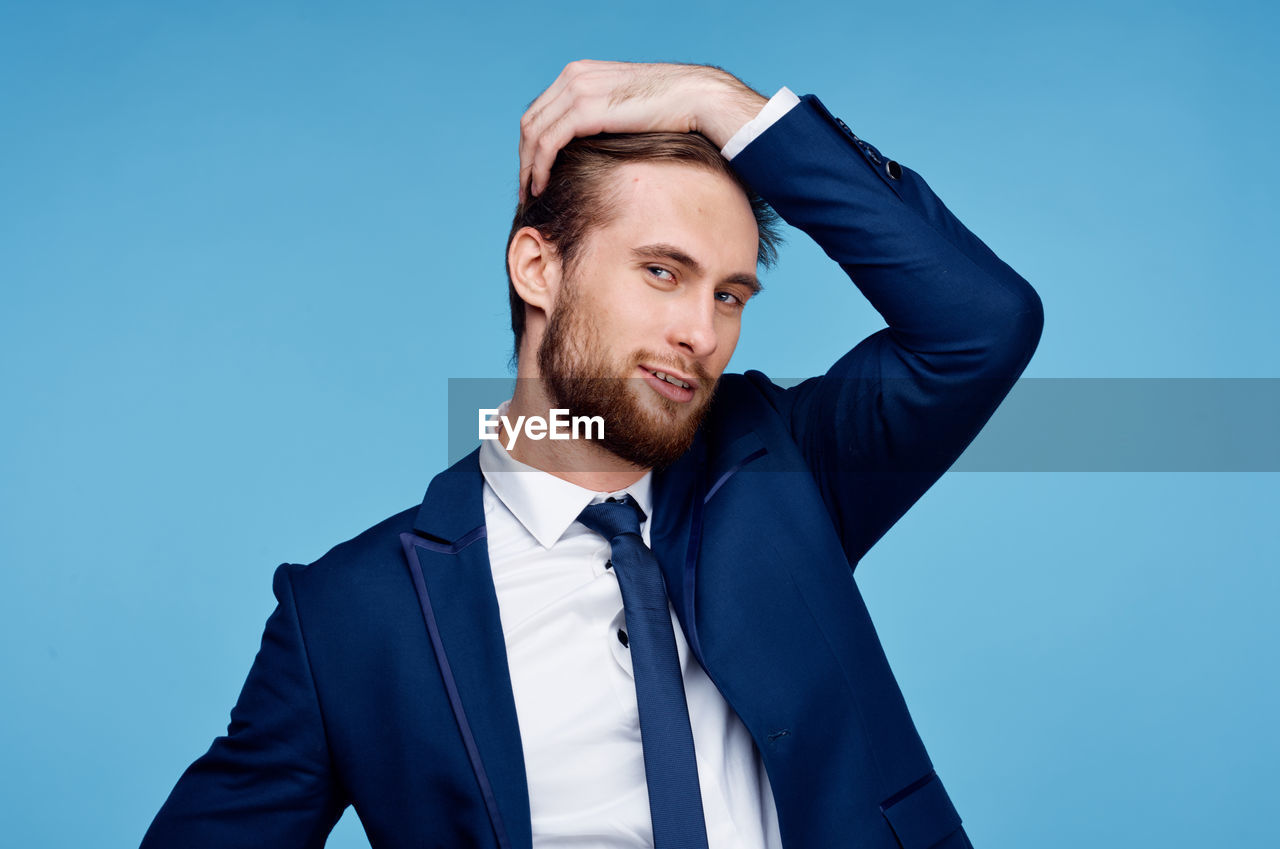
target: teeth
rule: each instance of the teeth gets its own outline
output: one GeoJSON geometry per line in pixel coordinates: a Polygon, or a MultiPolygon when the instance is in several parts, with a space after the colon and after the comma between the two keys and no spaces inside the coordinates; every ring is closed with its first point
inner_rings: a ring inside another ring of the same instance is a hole
{"type": "Polygon", "coordinates": [[[687,389],[691,388],[690,385],[685,382],[665,373],[655,370],[654,375],[659,378],[676,386],[687,389]]]}

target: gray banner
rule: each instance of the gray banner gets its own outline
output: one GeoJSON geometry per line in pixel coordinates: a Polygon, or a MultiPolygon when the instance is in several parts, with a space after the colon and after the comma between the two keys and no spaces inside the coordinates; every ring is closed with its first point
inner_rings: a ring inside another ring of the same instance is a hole
{"type": "MultiPolygon", "coordinates": [[[[1025,378],[1018,381],[982,431],[950,469],[958,472],[1061,471],[1088,472],[1280,472],[1280,378],[1025,378]]],[[[450,378],[448,392],[448,459],[451,464],[478,446],[478,410],[496,407],[513,394],[515,378],[450,378]]],[[[781,386],[792,386],[802,381],[774,379],[781,386]]],[[[868,385],[858,391],[874,394],[876,387],[868,385]]]]}

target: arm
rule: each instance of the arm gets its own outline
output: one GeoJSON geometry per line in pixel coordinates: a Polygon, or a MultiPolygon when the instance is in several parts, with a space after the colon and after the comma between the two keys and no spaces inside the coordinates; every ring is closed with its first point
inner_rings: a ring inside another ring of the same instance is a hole
{"type": "MultiPolygon", "coordinates": [[[[787,421],[824,496],[851,563],[855,564],[963,452],[1014,384],[1036,348],[1043,323],[1042,305],[1034,290],[951,214],[918,174],[883,157],[809,95],[736,153],[728,149],[733,167],[787,222],[809,234],[846,272],[889,325],[860,342],[825,375],[784,391],[756,372],[751,376],[787,421]]],[[[521,120],[521,183],[538,195],[559,149],[572,138],[603,132],[699,131],[723,149],[737,131],[759,114],[766,100],[721,69],[698,66],[575,61],[529,108],[521,120]]]]}
{"type": "Polygon", "coordinates": [[[142,849],[260,847],[321,847],[346,805],[331,774],[323,725],[295,604],[288,565],[276,569],[272,587],[279,604],[266,623],[262,644],[232,714],[227,736],[217,737],[209,750],[186,770],[143,838],[142,849]]]}
{"type": "Polygon", "coordinates": [[[787,418],[837,526],[849,561],[854,564],[958,458],[1012,387],[1034,353],[1043,325],[1042,303],[1032,287],[955,218],[917,173],[888,159],[833,117],[817,99],[809,95],[732,159],[733,166],[787,222],[807,233],[840,265],[889,325],[860,342],[824,375],[783,391],[757,374],[752,376],[787,418]]]}

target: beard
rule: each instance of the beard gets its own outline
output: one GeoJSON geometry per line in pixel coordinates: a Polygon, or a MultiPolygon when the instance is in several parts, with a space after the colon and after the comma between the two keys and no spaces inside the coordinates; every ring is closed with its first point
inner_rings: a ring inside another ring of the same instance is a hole
{"type": "Polygon", "coordinates": [[[612,454],[641,468],[664,469],[688,451],[714,397],[715,383],[700,362],[691,367],[647,351],[639,351],[624,362],[611,362],[594,324],[583,314],[573,284],[563,290],[561,302],[549,317],[546,331],[536,354],[542,381],[553,407],[567,409],[571,416],[600,416],[604,423],[603,438],[591,440],[612,454]],[[692,400],[681,403],[662,396],[649,386],[646,378],[631,377],[641,362],[657,368],[666,365],[696,377],[698,387],[692,400]]]}

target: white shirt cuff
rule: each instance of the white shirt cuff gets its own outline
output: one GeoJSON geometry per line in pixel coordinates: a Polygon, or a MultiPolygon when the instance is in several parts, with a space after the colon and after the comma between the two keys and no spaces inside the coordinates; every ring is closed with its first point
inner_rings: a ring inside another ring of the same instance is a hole
{"type": "Polygon", "coordinates": [[[754,119],[749,121],[735,133],[721,150],[722,155],[730,161],[751,142],[759,136],[801,101],[789,88],[783,86],[765,105],[754,119]]]}

